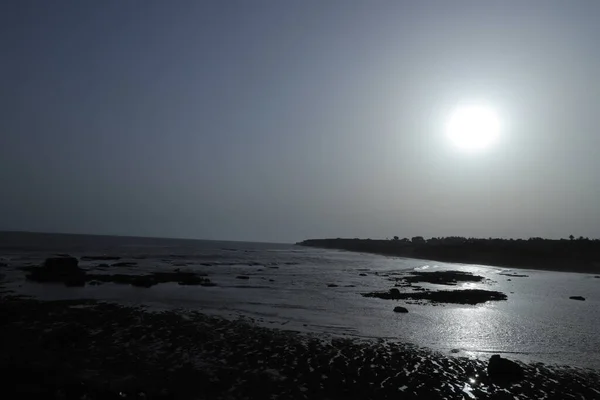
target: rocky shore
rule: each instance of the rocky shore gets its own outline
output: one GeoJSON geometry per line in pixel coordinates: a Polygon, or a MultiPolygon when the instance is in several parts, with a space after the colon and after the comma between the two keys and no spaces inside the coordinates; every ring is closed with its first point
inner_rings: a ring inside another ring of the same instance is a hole
{"type": "Polygon", "coordinates": [[[144,309],[83,300],[44,302],[5,294],[0,303],[0,363],[4,380],[1,391],[6,398],[85,399],[240,399],[245,398],[316,399],[399,399],[532,399],[600,398],[598,371],[519,363],[523,378],[515,382],[496,381],[489,377],[487,362],[446,354],[437,353],[393,341],[348,339],[294,333],[258,327],[249,320],[232,321],[190,312],[150,312],[144,309]]]}

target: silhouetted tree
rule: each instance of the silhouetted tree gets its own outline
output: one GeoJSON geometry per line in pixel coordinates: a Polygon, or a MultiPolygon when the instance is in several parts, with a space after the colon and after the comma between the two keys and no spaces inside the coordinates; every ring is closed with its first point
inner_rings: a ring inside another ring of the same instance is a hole
{"type": "Polygon", "coordinates": [[[572,235],[570,235],[569,238],[570,240],[574,240],[575,237],[572,235]]]}
{"type": "Polygon", "coordinates": [[[398,236],[394,236],[393,239],[394,240],[396,241],[400,239],[399,238],[398,236]]]}

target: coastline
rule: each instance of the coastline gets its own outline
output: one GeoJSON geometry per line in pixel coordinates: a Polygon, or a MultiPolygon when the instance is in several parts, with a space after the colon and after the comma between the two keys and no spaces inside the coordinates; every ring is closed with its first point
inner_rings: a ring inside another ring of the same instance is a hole
{"type": "Polygon", "coordinates": [[[232,321],[190,312],[149,312],[143,309],[83,300],[45,302],[5,295],[0,305],[4,319],[0,335],[2,368],[8,378],[5,393],[12,390],[21,394],[25,388],[32,397],[56,398],[58,393],[84,395],[89,398],[106,399],[125,395],[129,398],[161,399],[214,398],[331,398],[418,398],[447,399],[460,397],[481,399],[498,398],[568,398],[575,396],[586,398],[600,397],[596,384],[600,379],[598,371],[576,368],[520,363],[525,372],[525,380],[513,385],[492,382],[486,375],[486,362],[436,352],[389,340],[340,339],[324,335],[303,334],[259,327],[245,320],[232,321]]]}
{"type": "Polygon", "coordinates": [[[385,256],[409,258],[454,263],[485,265],[508,268],[555,271],[556,272],[572,272],[594,274],[600,274],[600,260],[595,259],[600,253],[600,241],[596,240],[585,243],[563,243],[566,241],[544,240],[544,247],[540,247],[538,243],[530,243],[520,244],[519,241],[476,239],[477,242],[451,243],[414,243],[392,240],[348,239],[337,238],[335,239],[308,239],[295,244],[299,246],[350,251],[354,252],[376,254],[385,256]],[[560,253],[548,251],[548,249],[559,245],[567,248],[560,253]],[[516,249],[519,244],[526,251],[517,252],[516,249]],[[501,245],[493,246],[494,241],[500,241],[501,245]],[[584,252],[580,249],[584,246],[584,252]]]}

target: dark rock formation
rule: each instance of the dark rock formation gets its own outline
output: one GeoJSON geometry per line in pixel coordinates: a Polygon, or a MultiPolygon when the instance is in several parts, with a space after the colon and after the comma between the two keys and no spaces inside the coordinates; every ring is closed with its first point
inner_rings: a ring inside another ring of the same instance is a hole
{"type": "Polygon", "coordinates": [[[382,299],[403,300],[428,300],[434,303],[443,303],[466,304],[474,305],[488,301],[495,301],[506,300],[507,296],[500,292],[475,289],[467,290],[441,291],[428,291],[401,293],[397,288],[393,288],[386,292],[375,292],[361,294],[365,297],[373,297],[382,299]]]}
{"type": "Polygon", "coordinates": [[[212,286],[216,285],[203,275],[190,272],[158,272],[147,275],[138,275],[116,274],[111,275],[101,274],[88,274],[87,277],[88,281],[109,282],[123,284],[128,284],[134,286],[148,288],[160,283],[176,282],[180,285],[189,285],[212,286]]]}
{"type": "Polygon", "coordinates": [[[458,271],[437,271],[429,272],[415,271],[417,272],[412,272],[410,276],[403,277],[402,280],[409,283],[429,283],[445,285],[455,285],[460,282],[480,282],[484,280],[484,277],[471,274],[473,273],[458,271]]]}
{"type": "Polygon", "coordinates": [[[337,284],[329,283],[331,284],[327,284],[327,287],[333,288],[334,287],[338,287],[338,286],[337,284]]]}
{"type": "Polygon", "coordinates": [[[365,273],[360,273],[359,276],[367,276],[367,274],[365,273]]]}
{"type": "Polygon", "coordinates": [[[585,301],[585,298],[581,296],[570,296],[569,299],[583,301],[585,301]]]}
{"type": "Polygon", "coordinates": [[[513,273],[499,273],[498,275],[508,276],[513,277],[529,277],[528,275],[513,273]]]}
{"type": "Polygon", "coordinates": [[[88,261],[109,261],[118,260],[122,257],[115,256],[99,255],[97,256],[85,256],[81,257],[81,260],[88,261]]]}
{"type": "Polygon", "coordinates": [[[489,378],[495,381],[508,382],[514,382],[523,379],[523,370],[521,366],[513,361],[503,358],[499,355],[495,354],[490,359],[487,368],[487,373],[489,378]]]}
{"type": "Polygon", "coordinates": [[[251,278],[248,276],[242,275],[238,275],[240,276],[236,276],[236,280],[237,279],[247,280],[251,278]]]}
{"type": "Polygon", "coordinates": [[[44,265],[39,267],[32,267],[29,274],[27,274],[27,279],[38,282],[54,282],[63,283],[67,286],[84,286],[86,279],[86,272],[82,269],[78,267],[78,260],[73,257],[53,257],[45,260],[44,265]]]}
{"type": "Polygon", "coordinates": [[[404,307],[400,306],[396,306],[394,309],[394,312],[399,313],[408,313],[408,310],[404,307]]]}
{"type": "Polygon", "coordinates": [[[138,264],[135,262],[118,262],[120,263],[115,263],[111,265],[114,267],[126,267],[135,266],[138,264]]]}

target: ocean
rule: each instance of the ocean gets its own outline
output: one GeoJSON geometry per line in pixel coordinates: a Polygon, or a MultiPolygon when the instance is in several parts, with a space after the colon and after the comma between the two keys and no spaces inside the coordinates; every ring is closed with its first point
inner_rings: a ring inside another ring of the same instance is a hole
{"type": "Polygon", "coordinates": [[[269,328],[348,337],[390,339],[448,354],[485,359],[494,353],[522,361],[600,369],[600,280],[593,275],[458,264],[319,249],[282,244],[31,233],[0,233],[0,271],[4,276],[3,289],[45,300],[85,298],[146,307],[151,310],[194,310],[231,319],[243,318],[269,328]],[[120,257],[119,262],[132,263],[126,266],[100,266],[114,261],[80,260],[80,267],[97,273],[142,274],[178,270],[205,273],[216,286],[182,286],[175,283],[165,283],[146,288],[113,283],[91,286],[68,288],[61,284],[42,284],[26,281],[23,267],[39,264],[54,254],[68,254],[75,257],[106,255],[120,257]],[[484,276],[488,281],[481,283],[464,283],[441,289],[478,288],[501,291],[508,296],[507,301],[491,302],[475,306],[415,304],[363,297],[362,293],[388,289],[394,286],[388,277],[396,272],[458,270],[484,276]],[[410,310],[407,315],[392,312],[395,305],[404,305],[410,310]],[[570,300],[569,296],[583,296],[585,301],[570,300]],[[522,277],[500,275],[514,271],[522,277]]]}

